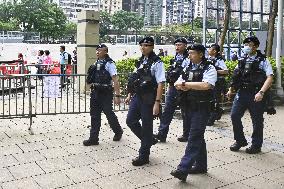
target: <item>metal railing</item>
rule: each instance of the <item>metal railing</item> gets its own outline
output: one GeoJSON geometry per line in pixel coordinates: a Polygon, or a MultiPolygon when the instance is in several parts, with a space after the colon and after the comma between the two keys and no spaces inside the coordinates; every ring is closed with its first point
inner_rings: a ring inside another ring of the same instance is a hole
{"type": "MultiPolygon", "coordinates": [[[[85,85],[87,74],[34,74],[36,75],[28,74],[19,74],[17,75],[10,75],[0,76],[0,119],[29,118],[30,120],[29,132],[33,134],[32,128],[33,118],[37,116],[44,115],[73,114],[90,113],[90,93],[88,85],[85,85]]],[[[123,103],[126,95],[125,85],[122,84],[121,89],[122,99],[120,105],[113,105],[115,111],[124,111],[128,109],[128,106],[123,103]]],[[[123,79],[128,77],[120,74],[123,79]]]]}

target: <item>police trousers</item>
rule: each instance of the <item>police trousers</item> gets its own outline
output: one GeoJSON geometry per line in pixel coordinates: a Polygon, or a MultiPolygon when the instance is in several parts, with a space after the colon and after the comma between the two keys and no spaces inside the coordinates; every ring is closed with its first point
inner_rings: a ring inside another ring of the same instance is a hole
{"type": "MultiPolygon", "coordinates": [[[[177,107],[177,96],[178,94],[176,89],[174,86],[170,86],[167,92],[166,97],[165,105],[164,110],[161,117],[159,129],[159,133],[158,133],[161,137],[166,138],[169,131],[169,126],[173,118],[174,113],[177,107]]],[[[183,110],[183,108],[181,108],[181,112],[183,120],[183,135],[186,139],[188,137],[189,133],[188,123],[187,125],[186,123],[185,114],[183,110]]]]}
{"type": "Polygon", "coordinates": [[[154,100],[152,100],[153,102],[151,103],[145,103],[142,97],[135,94],[131,100],[127,116],[126,123],[127,125],[131,130],[141,141],[141,145],[139,151],[139,157],[144,158],[148,158],[150,154],[150,149],[152,145],[153,135],[153,111],[154,100]],[[139,121],[141,118],[142,124],[139,121]]]}
{"type": "Polygon", "coordinates": [[[250,114],[252,121],[253,126],[252,141],[252,146],[257,147],[257,148],[262,147],[263,139],[263,134],[264,120],[263,116],[265,107],[265,103],[263,100],[259,102],[255,102],[254,100],[255,96],[255,91],[252,90],[240,89],[238,93],[236,95],[233,104],[231,112],[231,118],[233,126],[234,138],[235,139],[237,143],[245,143],[247,142],[243,131],[243,125],[241,120],[246,110],[248,110],[250,114]]]}
{"type": "Polygon", "coordinates": [[[98,91],[94,90],[93,89],[91,93],[90,108],[91,122],[90,139],[93,140],[98,141],[99,139],[99,133],[101,125],[101,115],[102,111],[105,114],[111,129],[116,134],[120,134],[122,131],[122,129],[115,114],[113,110],[113,94],[112,90],[98,91]]]}
{"type": "Polygon", "coordinates": [[[206,129],[207,121],[209,117],[209,108],[205,106],[200,106],[200,108],[194,110],[190,109],[186,109],[186,116],[188,127],[190,128],[188,140],[188,143],[186,147],[184,156],[183,156],[179,165],[178,164],[178,169],[186,173],[193,165],[193,164],[200,169],[206,169],[207,171],[207,154],[206,145],[204,137],[205,129],[206,129]]]}

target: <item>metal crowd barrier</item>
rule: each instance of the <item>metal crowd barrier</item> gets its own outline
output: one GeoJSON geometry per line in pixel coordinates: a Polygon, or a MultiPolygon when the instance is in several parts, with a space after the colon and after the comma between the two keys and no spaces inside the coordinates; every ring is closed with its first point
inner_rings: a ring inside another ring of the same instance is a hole
{"type": "MultiPolygon", "coordinates": [[[[30,120],[29,130],[30,134],[33,134],[32,126],[33,118],[43,115],[73,114],[89,113],[90,97],[88,87],[85,83],[87,75],[85,74],[17,74],[13,75],[0,75],[0,119],[29,118],[30,120]]],[[[125,83],[123,78],[127,78],[128,75],[120,74],[121,80],[121,91],[122,99],[120,105],[114,105],[114,111],[124,111],[128,109],[128,106],[123,103],[126,96],[125,83]]]]}

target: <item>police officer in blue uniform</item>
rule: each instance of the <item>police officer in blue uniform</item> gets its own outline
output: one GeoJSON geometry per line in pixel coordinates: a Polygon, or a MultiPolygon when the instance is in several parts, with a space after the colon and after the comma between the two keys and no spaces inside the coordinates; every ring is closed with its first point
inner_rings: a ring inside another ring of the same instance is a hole
{"type": "MultiPolygon", "coordinates": [[[[179,38],[173,43],[175,44],[176,54],[174,58],[170,62],[171,64],[168,70],[166,75],[166,79],[169,85],[168,87],[165,104],[164,111],[161,116],[159,131],[155,136],[160,142],[166,142],[167,135],[169,130],[169,126],[173,118],[174,113],[177,107],[177,97],[178,93],[174,85],[183,70],[183,68],[187,66],[189,62],[188,57],[187,48],[186,50],[187,44],[187,40],[184,38],[179,38]]],[[[185,123],[185,119],[182,120],[184,120],[183,125],[183,135],[177,139],[181,142],[186,142],[188,138],[189,133],[189,129],[187,128],[185,123]]],[[[182,115],[184,118],[184,111],[182,111],[182,115]]]]}
{"type": "Polygon", "coordinates": [[[186,122],[189,126],[190,129],[187,147],[186,146],[185,154],[182,158],[181,161],[176,170],[172,171],[171,173],[174,177],[179,179],[185,181],[189,173],[190,174],[207,173],[207,154],[206,145],[204,137],[207,121],[208,120],[213,103],[213,88],[217,79],[217,72],[214,67],[205,57],[205,52],[206,48],[202,45],[198,44],[195,44],[189,47],[189,55],[190,61],[189,65],[185,68],[182,74],[178,80],[175,84],[175,87],[179,90],[183,91],[182,96],[182,100],[186,106],[185,112],[187,121],[186,122]]]}
{"type": "Polygon", "coordinates": [[[251,117],[253,126],[252,141],[252,145],[248,148],[246,148],[246,153],[253,154],[260,153],[263,141],[263,134],[264,120],[263,116],[265,107],[265,95],[272,84],[273,80],[273,72],[272,67],[268,60],[261,52],[257,50],[260,43],[257,37],[252,36],[247,38],[243,41],[244,45],[243,51],[244,55],[238,60],[238,64],[234,72],[232,80],[233,80],[228,92],[228,97],[231,97],[234,91],[238,93],[235,96],[231,112],[231,118],[233,126],[234,136],[235,142],[230,148],[231,151],[238,151],[240,148],[248,145],[247,141],[244,135],[243,129],[243,125],[241,119],[248,108],[251,117]]]}
{"type": "Polygon", "coordinates": [[[117,117],[113,111],[113,89],[114,87],[115,96],[114,100],[115,104],[120,104],[120,90],[115,62],[109,57],[108,52],[108,46],[102,44],[97,47],[96,53],[98,59],[95,64],[90,66],[89,71],[88,69],[87,83],[91,85],[91,96],[90,105],[91,123],[90,136],[88,140],[83,140],[83,145],[88,146],[95,145],[99,145],[99,133],[101,125],[101,113],[104,112],[111,128],[115,134],[112,141],[118,141],[122,138],[123,131],[118,121],[117,117]]]}
{"type": "Polygon", "coordinates": [[[210,60],[217,71],[217,81],[214,88],[213,93],[214,91],[214,102],[215,100],[214,108],[210,115],[207,125],[207,126],[211,126],[214,125],[215,120],[220,120],[223,113],[223,109],[221,108],[220,103],[222,98],[222,94],[225,95],[226,93],[226,82],[225,77],[228,73],[228,69],[225,63],[225,60],[220,53],[220,46],[217,44],[212,44],[208,51],[209,56],[209,60],[210,60]]]}
{"type": "Polygon", "coordinates": [[[146,37],[139,42],[142,56],[136,64],[136,71],[129,77],[128,88],[128,96],[125,103],[129,103],[129,109],[126,121],[127,125],[131,130],[141,141],[141,146],[139,150],[139,156],[132,160],[132,164],[135,166],[141,166],[149,163],[150,149],[153,143],[153,118],[160,113],[160,106],[164,83],[166,79],[165,78],[165,74],[164,65],[160,58],[153,52],[154,46],[154,39],[151,37],[146,37]],[[142,126],[139,122],[140,118],[142,122],[142,126]]]}

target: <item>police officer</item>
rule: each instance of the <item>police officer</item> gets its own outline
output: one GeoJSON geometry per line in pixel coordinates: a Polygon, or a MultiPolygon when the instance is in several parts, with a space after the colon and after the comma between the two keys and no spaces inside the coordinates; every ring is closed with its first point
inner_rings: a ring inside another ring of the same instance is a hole
{"type": "MultiPolygon", "coordinates": [[[[177,106],[177,97],[178,93],[175,87],[174,88],[174,83],[176,82],[180,75],[183,69],[183,68],[187,66],[189,62],[188,58],[187,60],[188,55],[186,47],[187,47],[187,40],[184,38],[179,38],[173,43],[175,44],[176,54],[174,58],[170,62],[171,64],[168,71],[167,70],[166,79],[169,85],[167,90],[166,101],[165,107],[161,117],[159,131],[155,136],[160,142],[166,142],[167,135],[169,130],[169,126],[173,118],[174,113],[177,106]]],[[[188,137],[189,131],[186,126],[185,122],[185,118],[183,124],[183,135],[177,139],[181,142],[186,142],[188,137]]],[[[184,113],[182,110],[182,115],[184,118],[184,113]]]]}
{"type": "Polygon", "coordinates": [[[113,111],[113,92],[112,81],[114,88],[115,96],[114,100],[115,104],[120,104],[120,90],[115,62],[109,57],[108,52],[108,48],[105,44],[100,44],[97,48],[96,52],[98,60],[92,65],[90,67],[88,71],[87,83],[91,85],[91,98],[90,103],[91,125],[90,136],[88,140],[83,140],[83,145],[87,146],[99,144],[99,133],[101,125],[101,113],[104,112],[111,128],[115,134],[112,141],[118,141],[122,138],[123,131],[118,121],[117,117],[113,111]]]}
{"type": "Polygon", "coordinates": [[[182,157],[181,161],[176,170],[172,171],[171,175],[185,182],[188,174],[207,173],[207,156],[206,145],[204,137],[207,121],[209,117],[212,106],[213,100],[213,88],[217,79],[217,73],[214,67],[205,57],[205,52],[206,48],[202,45],[198,44],[195,44],[189,47],[189,55],[190,61],[189,65],[185,68],[182,74],[178,80],[175,84],[175,87],[179,90],[183,91],[183,101],[186,106],[185,112],[187,121],[186,122],[190,129],[187,147],[186,146],[185,155],[182,157]]]}
{"type": "Polygon", "coordinates": [[[246,153],[253,154],[260,153],[263,141],[263,135],[264,119],[263,117],[265,105],[265,94],[272,84],[273,80],[273,71],[271,65],[264,55],[262,55],[260,51],[257,50],[260,43],[257,37],[253,36],[247,38],[243,41],[244,45],[243,52],[243,56],[238,61],[238,65],[234,71],[232,84],[227,94],[231,98],[233,91],[237,92],[236,96],[235,96],[231,112],[231,118],[233,126],[234,136],[235,142],[230,148],[231,151],[238,151],[242,147],[247,146],[248,144],[243,131],[243,126],[241,120],[246,110],[248,109],[251,116],[253,126],[252,141],[252,145],[248,148],[246,148],[246,153]]]}
{"type": "Polygon", "coordinates": [[[217,44],[212,44],[208,52],[209,56],[209,60],[210,60],[217,71],[217,81],[214,88],[213,93],[214,91],[214,99],[215,103],[214,108],[210,115],[207,125],[210,126],[214,125],[215,120],[220,120],[223,113],[223,109],[220,107],[220,103],[222,98],[222,94],[226,95],[226,84],[225,77],[228,73],[228,69],[225,63],[225,60],[220,53],[220,46],[217,44]]]}
{"type": "Polygon", "coordinates": [[[142,56],[139,60],[136,65],[136,70],[130,78],[128,83],[129,93],[125,103],[129,103],[129,109],[126,121],[127,125],[131,130],[141,141],[141,146],[139,150],[139,156],[132,160],[132,164],[135,166],[141,166],[149,163],[150,148],[151,148],[153,141],[153,118],[160,113],[160,109],[161,97],[163,92],[163,88],[165,80],[165,76],[164,65],[160,58],[153,52],[154,46],[154,39],[151,37],[146,37],[139,42],[142,56]],[[139,122],[140,118],[142,122],[142,126],[139,122]]]}

